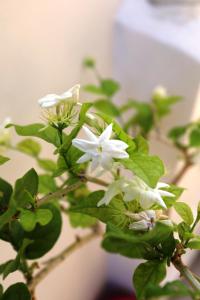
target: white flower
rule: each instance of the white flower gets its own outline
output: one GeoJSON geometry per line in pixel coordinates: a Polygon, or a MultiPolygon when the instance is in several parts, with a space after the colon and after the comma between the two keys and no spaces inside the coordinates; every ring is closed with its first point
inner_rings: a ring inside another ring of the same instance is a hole
{"type": "Polygon", "coordinates": [[[163,199],[161,198],[164,196],[171,197],[175,197],[172,193],[162,190],[162,188],[166,188],[170,186],[168,184],[159,182],[155,188],[152,188],[147,185],[144,181],[139,178],[135,176],[133,180],[129,181],[125,184],[123,188],[124,196],[124,201],[128,202],[133,200],[134,199],[138,199],[141,207],[146,210],[147,209],[151,208],[154,204],[156,204],[164,208],[165,209],[167,208],[165,203],[163,199]]]}
{"type": "Polygon", "coordinates": [[[110,139],[112,134],[112,123],[102,132],[103,133],[99,136],[94,135],[87,127],[83,126],[83,129],[88,139],[89,140],[75,138],[72,141],[73,146],[86,153],[80,157],[77,163],[83,163],[88,161],[92,161],[91,166],[91,171],[94,171],[97,167],[101,167],[105,170],[109,170],[112,166],[113,158],[120,159],[128,158],[129,156],[125,149],[128,148],[128,145],[122,141],[110,139]]]}
{"type": "Polygon", "coordinates": [[[5,128],[10,122],[11,124],[11,118],[7,117],[0,125],[0,145],[4,145],[4,146],[8,144],[9,144],[11,136],[10,135],[10,130],[9,128],[5,128]]]}
{"type": "Polygon", "coordinates": [[[136,231],[146,231],[150,230],[155,226],[156,218],[156,212],[153,210],[148,210],[137,213],[135,213],[127,212],[126,215],[128,216],[135,221],[129,225],[129,229],[132,229],[136,231]]]}
{"type": "Polygon", "coordinates": [[[128,211],[127,210],[126,215],[132,219],[133,219],[134,222],[129,225],[129,229],[132,229],[136,231],[147,231],[153,229],[157,221],[159,220],[159,221],[167,226],[173,226],[172,222],[168,218],[167,216],[163,215],[161,210],[155,210],[157,211],[151,210],[147,210],[137,213],[133,213],[128,211]]]}
{"type": "Polygon", "coordinates": [[[138,200],[140,204],[141,207],[146,210],[150,208],[155,204],[159,205],[165,209],[167,208],[163,199],[161,198],[164,196],[173,197],[175,196],[171,193],[163,190],[160,188],[165,188],[170,186],[164,183],[158,183],[156,187],[154,188],[149,187],[144,181],[139,178],[135,176],[133,180],[123,179],[123,178],[114,182],[109,186],[107,191],[105,193],[104,197],[99,201],[98,206],[105,204],[108,205],[112,199],[113,198],[120,193],[123,194],[123,198],[125,202],[129,202],[134,200],[138,200]]]}
{"type": "Polygon", "coordinates": [[[161,86],[157,86],[153,91],[153,96],[156,97],[162,98],[166,98],[168,94],[167,95],[167,91],[165,87],[161,86]]]}
{"type": "Polygon", "coordinates": [[[43,108],[47,108],[47,109],[51,107],[55,106],[60,103],[66,101],[72,100],[76,102],[78,101],[79,95],[80,86],[81,85],[77,84],[64,93],[60,95],[54,94],[49,94],[42,98],[38,100],[39,105],[43,108]]]}

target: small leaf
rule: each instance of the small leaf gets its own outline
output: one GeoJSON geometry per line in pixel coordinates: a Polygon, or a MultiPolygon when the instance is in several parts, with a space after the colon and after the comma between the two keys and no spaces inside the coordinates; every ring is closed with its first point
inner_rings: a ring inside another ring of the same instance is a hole
{"type": "Polygon", "coordinates": [[[45,170],[46,171],[53,172],[55,171],[57,167],[55,162],[53,160],[47,159],[39,159],[37,160],[40,167],[41,168],[45,170]]]}
{"type": "Polygon", "coordinates": [[[17,283],[12,285],[4,292],[2,297],[1,300],[31,300],[31,296],[27,287],[24,283],[17,283]]]}
{"type": "Polygon", "coordinates": [[[110,102],[106,99],[101,99],[94,102],[94,107],[101,112],[106,114],[112,117],[120,116],[118,115],[120,114],[118,108],[111,102],[110,102]]]}
{"type": "Polygon", "coordinates": [[[94,59],[90,57],[86,57],[83,61],[83,66],[89,68],[94,68],[95,66],[95,60],[94,59]]]}
{"type": "Polygon", "coordinates": [[[23,210],[20,214],[20,222],[24,230],[30,232],[28,231],[32,231],[35,228],[36,224],[36,217],[35,213],[29,210],[23,210]]]}
{"type": "Polygon", "coordinates": [[[91,84],[87,85],[86,84],[83,88],[85,91],[93,94],[103,95],[104,93],[102,89],[100,89],[102,88],[91,84]]]}
{"type": "Polygon", "coordinates": [[[194,129],[193,129],[191,133],[190,134],[190,146],[193,147],[200,147],[200,129],[199,127],[194,129]]]}
{"type": "Polygon", "coordinates": [[[81,213],[77,213],[69,212],[69,219],[71,226],[75,228],[79,227],[84,228],[90,227],[96,224],[97,221],[96,218],[90,217],[92,216],[85,215],[81,213]]]}
{"type": "Polygon", "coordinates": [[[150,284],[147,290],[146,295],[147,299],[155,298],[165,296],[169,296],[174,298],[172,299],[176,299],[178,297],[190,296],[191,295],[191,291],[185,284],[178,280],[176,280],[166,284],[162,287],[153,285],[150,284]]]}
{"type": "Polygon", "coordinates": [[[53,216],[52,212],[48,209],[37,209],[36,212],[36,220],[40,225],[44,226],[48,224],[51,220],[53,216]]]}
{"type": "Polygon", "coordinates": [[[101,88],[103,92],[103,93],[109,97],[111,97],[119,90],[120,86],[118,82],[114,80],[110,79],[105,79],[101,80],[101,88]]]}
{"type": "Polygon", "coordinates": [[[9,160],[10,160],[10,158],[0,155],[0,165],[4,164],[5,163],[9,160]]]}
{"type": "Polygon", "coordinates": [[[54,178],[51,176],[47,174],[42,174],[44,175],[39,175],[39,185],[38,192],[42,194],[45,194],[51,192],[55,192],[57,189],[56,183],[54,178]]]}
{"type": "Polygon", "coordinates": [[[138,300],[141,299],[146,299],[145,294],[147,289],[150,284],[157,285],[165,278],[166,274],[166,262],[164,261],[149,261],[139,265],[136,269],[134,273],[133,278],[134,287],[135,287],[138,300]]]}
{"type": "Polygon", "coordinates": [[[38,176],[35,170],[34,169],[30,169],[25,175],[17,180],[15,185],[14,192],[14,198],[18,205],[18,206],[23,207],[25,207],[27,204],[32,203],[31,198],[32,197],[33,198],[37,195],[38,187],[38,176]]]}
{"type": "Polygon", "coordinates": [[[46,141],[47,142],[52,144],[59,148],[60,144],[60,141],[58,133],[56,129],[50,126],[46,126],[43,124],[36,123],[36,124],[27,125],[25,126],[21,126],[13,124],[10,124],[10,126],[14,126],[15,129],[17,134],[21,136],[32,136],[40,138],[46,141]]]}
{"type": "Polygon", "coordinates": [[[176,142],[185,134],[187,129],[189,125],[184,125],[186,126],[178,126],[173,128],[169,131],[168,136],[170,138],[175,142],[176,142]]]}
{"type": "Polygon", "coordinates": [[[192,211],[191,209],[186,203],[182,202],[176,202],[175,204],[174,202],[174,207],[177,213],[180,215],[184,222],[188,224],[189,225],[191,225],[193,222],[194,221],[192,211]]]}
{"type": "Polygon", "coordinates": [[[35,141],[31,139],[26,139],[22,141],[17,144],[16,146],[18,150],[26,154],[36,157],[40,154],[41,148],[40,144],[35,141]]]}
{"type": "Polygon", "coordinates": [[[187,246],[191,249],[193,249],[200,250],[200,237],[197,237],[192,239],[188,242],[187,246]]]}

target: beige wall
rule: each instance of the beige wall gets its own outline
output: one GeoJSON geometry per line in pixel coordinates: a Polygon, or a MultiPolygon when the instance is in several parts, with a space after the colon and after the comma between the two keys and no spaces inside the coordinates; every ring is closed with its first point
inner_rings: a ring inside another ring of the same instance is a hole
{"type": "MultiPolygon", "coordinates": [[[[80,66],[82,58],[86,55],[92,55],[101,63],[100,68],[107,74],[111,74],[112,26],[114,14],[120,0],[31,0],[20,0],[16,1],[2,0],[0,4],[0,69],[1,73],[0,88],[0,97],[1,101],[0,120],[9,115],[15,122],[23,124],[39,120],[39,110],[37,104],[37,99],[50,92],[62,92],[72,85],[80,81],[80,66]]],[[[92,296],[102,283],[104,273],[105,261],[103,251],[99,249],[98,242],[94,242],[78,252],[52,274],[38,289],[38,299],[55,300],[93,300],[92,296]]],[[[31,162],[23,156],[9,153],[15,160],[1,168],[2,176],[12,180],[22,175],[25,170],[31,166],[31,162]]],[[[66,222],[61,240],[52,252],[57,252],[73,239],[73,234],[66,222]]],[[[4,244],[1,247],[1,261],[7,257],[13,251],[4,244]]],[[[12,274],[7,284],[14,280],[12,274]]],[[[50,153],[53,149],[49,149],[44,151],[50,153]]]]}

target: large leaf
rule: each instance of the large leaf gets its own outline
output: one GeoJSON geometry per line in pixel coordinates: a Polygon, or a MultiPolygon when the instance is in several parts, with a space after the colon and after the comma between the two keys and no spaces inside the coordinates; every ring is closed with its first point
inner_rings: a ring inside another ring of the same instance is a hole
{"type": "Polygon", "coordinates": [[[41,257],[45,254],[53,247],[57,240],[59,236],[61,231],[62,223],[61,215],[59,209],[53,204],[50,203],[40,206],[41,209],[46,209],[50,210],[53,216],[51,220],[47,225],[43,226],[39,224],[37,224],[34,230],[30,232],[25,233],[25,237],[30,239],[34,242],[28,246],[25,251],[25,257],[28,259],[35,259],[41,257]]]}
{"type": "Polygon", "coordinates": [[[40,138],[51,144],[55,145],[56,147],[60,146],[60,141],[58,133],[56,129],[50,126],[46,126],[43,124],[37,123],[35,124],[27,125],[23,126],[12,124],[9,126],[14,126],[15,129],[17,134],[21,136],[32,136],[40,138]]]}
{"type": "Polygon", "coordinates": [[[7,209],[10,198],[12,194],[12,187],[9,183],[4,180],[5,179],[0,178],[0,213],[1,215],[3,211],[7,209]]]}
{"type": "Polygon", "coordinates": [[[130,159],[124,159],[120,161],[124,166],[126,168],[130,170],[144,181],[151,187],[155,187],[158,181],[162,175],[164,175],[165,170],[162,162],[159,157],[155,156],[151,156],[141,153],[133,153],[135,154],[131,154],[130,159]]]}
{"type": "Polygon", "coordinates": [[[166,274],[166,262],[164,261],[160,261],[154,260],[156,261],[150,261],[140,264],[136,269],[133,276],[133,283],[136,290],[137,298],[138,300],[142,299],[146,299],[146,295],[145,294],[147,289],[149,285],[157,285],[165,278],[166,274]]]}
{"type": "Polygon", "coordinates": [[[2,297],[1,300],[31,300],[31,296],[27,287],[24,283],[17,283],[12,285],[4,292],[2,297]]]}
{"type": "Polygon", "coordinates": [[[173,299],[177,299],[177,297],[181,297],[190,296],[191,294],[191,290],[184,284],[180,281],[179,280],[175,280],[166,284],[162,287],[150,284],[149,284],[147,289],[146,294],[147,299],[154,299],[158,297],[159,298],[163,296],[173,297],[173,299]]]}
{"type": "Polygon", "coordinates": [[[111,223],[116,225],[117,226],[122,227],[126,226],[129,220],[125,213],[127,209],[124,202],[122,200],[115,198],[109,205],[105,206],[97,207],[97,203],[102,199],[104,195],[104,191],[97,191],[92,193],[87,197],[86,197],[79,201],[78,202],[75,206],[70,209],[70,211],[75,213],[75,212],[89,215],[90,216],[94,217],[105,223],[111,223]]]}

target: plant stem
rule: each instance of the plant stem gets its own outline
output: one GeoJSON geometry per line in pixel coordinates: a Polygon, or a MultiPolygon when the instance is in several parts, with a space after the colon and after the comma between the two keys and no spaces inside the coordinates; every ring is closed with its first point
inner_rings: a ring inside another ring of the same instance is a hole
{"type": "Polygon", "coordinates": [[[48,274],[60,264],[69,256],[75,251],[77,250],[95,238],[97,238],[100,234],[100,233],[99,229],[94,229],[92,232],[85,236],[81,238],[77,238],[77,240],[69,246],[56,256],[52,258],[45,263],[46,265],[41,271],[36,274],[36,275],[28,285],[30,292],[34,291],[36,287],[42,280],[46,278],[48,274]]]}
{"type": "Polygon", "coordinates": [[[199,291],[200,291],[200,282],[197,280],[196,275],[191,272],[188,267],[183,264],[181,259],[177,260],[179,261],[173,262],[173,263],[175,267],[180,273],[187,281],[191,286],[194,290],[199,291]]]}
{"type": "Polygon", "coordinates": [[[86,179],[84,180],[100,185],[106,187],[110,186],[109,185],[108,183],[100,179],[91,177],[86,175],[85,175],[82,177],[86,179]]]}
{"type": "Polygon", "coordinates": [[[43,197],[38,200],[39,205],[43,204],[51,200],[56,198],[60,198],[65,196],[70,192],[75,190],[83,184],[83,179],[81,182],[81,180],[72,185],[68,186],[65,188],[52,193],[50,193],[43,197]]]}

